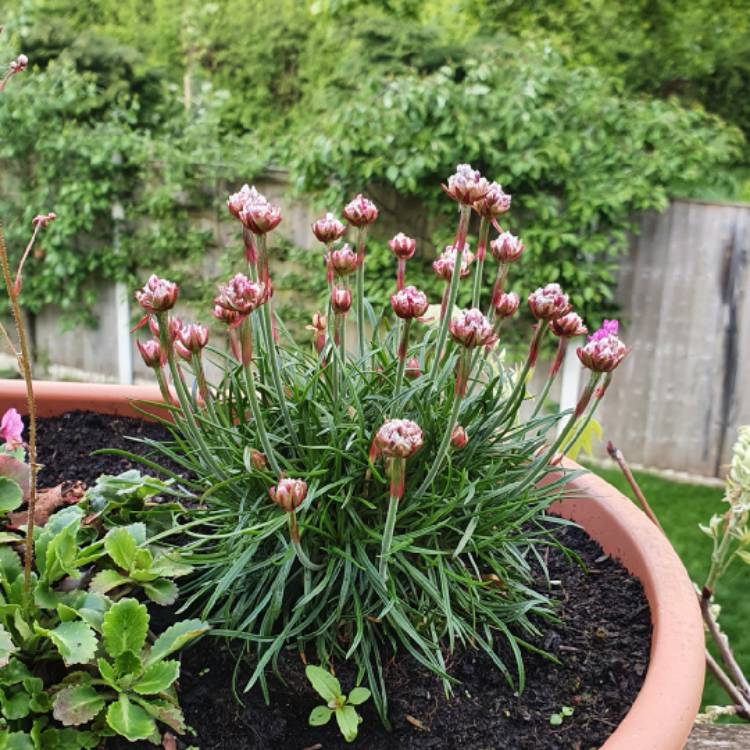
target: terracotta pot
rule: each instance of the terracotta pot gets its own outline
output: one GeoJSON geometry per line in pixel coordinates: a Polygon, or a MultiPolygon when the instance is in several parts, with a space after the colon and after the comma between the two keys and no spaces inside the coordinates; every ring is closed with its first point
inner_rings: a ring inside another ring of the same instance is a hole
{"type": "MultiPolygon", "coordinates": [[[[642,582],[652,612],[653,634],[650,664],[641,690],[629,712],[600,750],[683,750],[700,705],[705,668],[703,626],[693,586],[681,562],[667,540],[638,508],[610,485],[591,473],[570,481],[568,498],[555,504],[552,511],[579,524],[601,545],[605,552],[617,559],[642,582]]],[[[54,416],[70,410],[87,410],[127,416],[142,416],[132,405],[137,400],[159,401],[160,396],[157,387],[38,382],[35,389],[39,416],[54,416]]],[[[25,412],[25,391],[22,381],[0,381],[0,414],[11,406],[25,412]]]]}

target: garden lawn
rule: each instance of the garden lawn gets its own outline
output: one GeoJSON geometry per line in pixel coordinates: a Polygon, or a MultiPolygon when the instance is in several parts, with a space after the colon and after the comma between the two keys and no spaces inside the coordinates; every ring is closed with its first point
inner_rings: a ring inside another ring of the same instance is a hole
{"type": "MultiPolygon", "coordinates": [[[[712,545],[710,539],[699,530],[698,523],[706,524],[713,513],[722,511],[726,506],[722,503],[723,491],[717,488],[671,481],[648,473],[635,471],[635,477],[693,580],[702,585],[708,570],[712,545]]],[[[735,653],[746,674],[750,672],[750,590],[750,567],[736,560],[717,588],[716,599],[722,608],[720,623],[729,637],[735,653]]],[[[588,467],[632,499],[632,492],[618,468],[588,467]]],[[[704,705],[726,704],[729,700],[710,675],[704,689],[704,705]]]]}

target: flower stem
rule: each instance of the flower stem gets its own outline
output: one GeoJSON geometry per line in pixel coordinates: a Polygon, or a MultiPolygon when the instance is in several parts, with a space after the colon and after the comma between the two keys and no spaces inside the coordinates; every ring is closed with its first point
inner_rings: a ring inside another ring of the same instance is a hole
{"type": "Polygon", "coordinates": [[[400,391],[404,376],[408,349],[408,343],[412,319],[404,319],[402,322],[399,345],[397,354],[398,358],[398,364],[394,394],[397,397],[400,391]]]}
{"type": "Polygon", "coordinates": [[[305,552],[301,544],[300,534],[295,511],[292,511],[287,514],[288,516],[290,539],[296,555],[299,561],[303,567],[309,570],[319,570],[325,567],[322,563],[318,564],[312,562],[305,552]]]}
{"type": "Polygon", "coordinates": [[[365,245],[367,230],[366,226],[358,227],[357,246],[358,264],[356,272],[357,321],[358,350],[360,358],[364,358],[365,354],[364,306],[364,274],[365,252],[365,245]]]}
{"type": "Polygon", "coordinates": [[[390,493],[389,504],[382,538],[379,571],[381,577],[384,582],[388,579],[388,564],[397,517],[399,504],[404,492],[406,458],[393,458],[389,460],[390,466],[390,493]]]}
{"type": "Polygon", "coordinates": [[[544,387],[537,397],[534,409],[528,420],[533,420],[537,415],[541,409],[548,395],[552,385],[559,371],[563,361],[567,347],[568,339],[562,335],[559,339],[558,346],[555,358],[550,368],[544,387]]]}
{"type": "Polygon", "coordinates": [[[472,304],[471,308],[478,308],[480,304],[481,294],[481,290],[486,252],[486,246],[489,233],[489,222],[483,216],[480,222],[477,251],[477,260],[473,282],[472,304]]]}

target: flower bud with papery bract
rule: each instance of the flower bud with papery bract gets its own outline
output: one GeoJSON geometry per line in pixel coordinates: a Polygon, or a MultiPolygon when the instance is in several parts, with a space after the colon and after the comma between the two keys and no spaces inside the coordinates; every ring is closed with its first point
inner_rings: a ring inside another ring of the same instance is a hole
{"type": "Polygon", "coordinates": [[[148,313],[157,313],[166,311],[174,307],[179,294],[179,289],[176,283],[163,279],[155,275],[152,275],[141,290],[136,291],[135,297],[140,306],[148,313]]]}
{"type": "Polygon", "coordinates": [[[498,318],[507,318],[513,316],[517,311],[520,305],[520,299],[515,292],[508,292],[500,295],[494,305],[494,309],[495,313],[498,318]]]}
{"type": "Polygon", "coordinates": [[[237,328],[244,318],[242,314],[234,310],[229,309],[216,304],[213,309],[212,314],[214,318],[224,323],[231,328],[237,328]]]}
{"type": "Polygon", "coordinates": [[[509,210],[511,203],[511,196],[503,191],[502,186],[495,182],[491,182],[488,191],[480,200],[476,201],[473,205],[474,210],[481,216],[488,219],[492,219],[509,210]]]}
{"type": "Polygon", "coordinates": [[[362,194],[358,194],[355,198],[346,205],[343,211],[344,218],[352,225],[358,227],[366,226],[373,223],[378,217],[378,210],[374,203],[366,198],[362,194]]]}
{"type": "Polygon", "coordinates": [[[28,64],[28,57],[24,54],[19,54],[16,59],[11,62],[9,66],[11,72],[15,74],[23,71],[27,68],[28,64]]]}
{"type": "Polygon", "coordinates": [[[569,301],[568,295],[563,292],[559,284],[555,283],[551,283],[542,288],[537,289],[528,296],[528,304],[533,316],[538,320],[554,320],[568,313],[571,309],[571,305],[569,301]]]}
{"type": "Polygon", "coordinates": [[[285,511],[290,513],[295,511],[303,502],[307,494],[307,483],[300,479],[283,478],[278,481],[277,485],[269,489],[269,494],[272,500],[277,504],[285,511]]]}
{"type": "Polygon", "coordinates": [[[349,244],[344,244],[341,248],[331,251],[328,255],[328,261],[335,272],[341,276],[345,276],[355,272],[359,264],[358,261],[357,253],[353,251],[349,244]]]}
{"type": "Polygon", "coordinates": [[[451,434],[451,444],[455,450],[461,450],[466,447],[468,440],[468,436],[465,429],[460,425],[456,425],[451,434]]]}
{"type": "Polygon", "coordinates": [[[479,171],[475,170],[468,164],[459,164],[456,169],[456,172],[448,178],[447,186],[442,186],[444,190],[451,198],[464,205],[471,205],[478,201],[486,195],[489,189],[490,184],[487,179],[482,176],[479,171]]]}
{"type": "Polygon", "coordinates": [[[265,455],[261,452],[257,450],[253,449],[250,453],[250,463],[253,468],[258,471],[263,471],[267,466],[267,459],[265,455]]]}
{"type": "Polygon", "coordinates": [[[578,347],[576,351],[579,359],[585,367],[595,372],[610,372],[615,369],[628,353],[628,349],[615,333],[611,333],[611,323],[608,328],[603,327],[590,336],[587,343],[582,347],[578,347]]]}
{"type": "Polygon", "coordinates": [[[346,230],[344,224],[337,219],[330,211],[325,217],[318,220],[312,225],[312,230],[317,239],[321,242],[327,244],[331,243],[341,238],[346,230]]]}
{"type": "Polygon", "coordinates": [[[497,341],[497,337],[494,333],[493,327],[481,311],[476,308],[465,310],[460,310],[457,314],[449,323],[449,333],[455,342],[467,348],[472,348],[480,346],[490,347],[497,341]]]}
{"type": "Polygon", "coordinates": [[[279,207],[273,205],[266,201],[251,201],[246,203],[239,213],[239,218],[243,225],[256,235],[263,235],[273,230],[281,222],[282,218],[281,211],[279,207]]]}
{"type": "Polygon", "coordinates": [[[243,274],[237,273],[229,282],[218,287],[219,294],[214,300],[215,304],[242,315],[247,315],[266,302],[269,297],[270,286],[262,282],[252,281],[243,274]]]}
{"type": "MultiPolygon", "coordinates": [[[[441,255],[433,262],[432,266],[434,271],[438,276],[446,281],[450,281],[453,275],[456,258],[456,251],[454,247],[450,245],[445,248],[441,255]]],[[[467,243],[461,255],[461,261],[460,278],[464,278],[470,274],[470,265],[474,259],[474,255],[469,251],[467,243]]]]}
{"type": "Polygon", "coordinates": [[[332,290],[331,297],[331,301],[333,310],[338,313],[346,313],[350,310],[352,303],[352,294],[350,290],[342,287],[337,287],[332,290]]]}
{"type": "Polygon", "coordinates": [[[390,296],[390,300],[392,308],[398,317],[405,319],[411,319],[418,318],[424,315],[429,307],[429,303],[426,294],[413,286],[408,286],[390,296]]]}
{"type": "Polygon", "coordinates": [[[419,360],[417,357],[413,357],[406,361],[405,374],[406,378],[415,379],[421,376],[421,370],[419,360]]]}
{"type": "Polygon", "coordinates": [[[386,421],[375,434],[375,444],[386,457],[407,459],[416,453],[423,446],[423,436],[421,428],[413,421],[406,419],[393,419],[386,421]]]}
{"type": "Polygon", "coordinates": [[[207,344],[209,335],[208,329],[203,325],[196,323],[192,323],[181,327],[179,334],[179,339],[182,345],[190,352],[198,355],[207,344]]]}
{"type": "Polygon", "coordinates": [[[50,212],[45,215],[38,215],[33,218],[32,223],[33,226],[41,228],[47,228],[49,224],[57,218],[56,214],[54,212],[50,212]]]}
{"type": "Polygon", "coordinates": [[[508,232],[503,232],[495,239],[490,244],[490,251],[497,262],[506,264],[517,261],[523,253],[524,249],[524,245],[518,237],[508,232]]]}
{"type": "Polygon", "coordinates": [[[389,248],[397,258],[407,260],[413,257],[416,249],[416,240],[408,236],[401,232],[398,232],[388,243],[389,248]]]}
{"type": "Polygon", "coordinates": [[[159,368],[164,364],[166,359],[163,355],[159,341],[155,339],[151,339],[145,341],[137,340],[136,345],[141,356],[146,366],[153,368],[159,368]]]}
{"type": "Polygon", "coordinates": [[[549,326],[551,331],[557,336],[563,338],[572,338],[587,334],[588,330],[581,317],[576,312],[570,312],[555,320],[549,322],[549,326]]]}

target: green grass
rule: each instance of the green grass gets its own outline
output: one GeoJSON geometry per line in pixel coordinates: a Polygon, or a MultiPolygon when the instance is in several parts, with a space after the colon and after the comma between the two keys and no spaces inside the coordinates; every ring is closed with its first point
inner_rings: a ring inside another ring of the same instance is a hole
{"type": "MultiPolygon", "coordinates": [[[[634,472],[635,477],[693,580],[702,585],[708,570],[711,551],[711,540],[698,529],[698,523],[707,523],[713,513],[722,511],[725,507],[722,502],[723,493],[722,489],[671,481],[643,472],[634,472]]],[[[722,627],[729,637],[734,651],[745,672],[750,674],[750,597],[747,590],[750,585],[750,568],[737,561],[720,582],[716,594],[716,599],[722,608],[720,620],[722,627]]],[[[633,494],[618,468],[590,468],[632,499],[633,494]]],[[[704,693],[704,705],[725,704],[729,701],[714,679],[708,676],[704,693]]]]}

